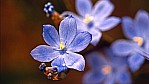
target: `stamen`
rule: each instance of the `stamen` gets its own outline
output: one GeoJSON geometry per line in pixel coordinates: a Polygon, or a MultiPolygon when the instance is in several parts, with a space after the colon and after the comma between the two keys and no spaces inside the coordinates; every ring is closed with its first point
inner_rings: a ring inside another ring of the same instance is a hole
{"type": "Polygon", "coordinates": [[[134,36],[133,41],[137,42],[140,47],[143,43],[143,38],[141,37],[135,37],[134,36]]]}
{"type": "Polygon", "coordinates": [[[94,18],[88,14],[85,15],[85,19],[82,21],[87,24],[93,20],[94,18]]]}
{"type": "Polygon", "coordinates": [[[60,44],[60,50],[64,49],[65,47],[61,41],[60,44]]]}
{"type": "Polygon", "coordinates": [[[105,74],[110,74],[112,70],[110,66],[109,65],[105,65],[104,67],[103,65],[102,72],[105,74]]]}

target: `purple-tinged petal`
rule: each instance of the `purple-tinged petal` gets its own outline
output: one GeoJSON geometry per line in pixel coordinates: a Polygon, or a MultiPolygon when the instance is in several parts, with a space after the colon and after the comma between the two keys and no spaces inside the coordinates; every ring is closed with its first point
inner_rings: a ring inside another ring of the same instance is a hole
{"type": "Polygon", "coordinates": [[[40,45],[38,46],[32,50],[30,54],[31,54],[34,59],[41,62],[49,62],[58,57],[59,53],[52,48],[52,47],[44,45],[40,45]]]}
{"type": "Polygon", "coordinates": [[[86,14],[90,14],[92,8],[92,4],[91,0],[76,0],[76,9],[79,14],[84,17],[86,14]]]}
{"type": "Polygon", "coordinates": [[[113,67],[114,65],[115,67],[115,68],[120,70],[119,66],[120,67],[122,68],[120,69],[123,69],[127,67],[127,57],[122,57],[118,56],[113,53],[112,49],[108,48],[105,48],[104,50],[110,61],[113,67]],[[124,67],[121,67],[122,66],[124,67]]]}
{"type": "Polygon", "coordinates": [[[132,80],[131,82],[131,77],[130,73],[126,70],[124,71],[119,72],[117,78],[118,84],[131,84],[132,80]]]}
{"type": "Polygon", "coordinates": [[[138,35],[138,36],[143,37],[145,37],[149,32],[149,16],[147,12],[143,10],[139,10],[136,15],[135,20],[136,27],[138,35]]]}
{"type": "Polygon", "coordinates": [[[126,56],[130,54],[135,51],[135,49],[139,48],[137,47],[139,46],[135,43],[131,41],[123,40],[118,40],[114,42],[111,47],[114,53],[119,56],[126,56]]]}
{"type": "Polygon", "coordinates": [[[124,33],[127,38],[132,39],[136,36],[137,36],[136,27],[135,29],[134,21],[129,17],[123,17],[122,22],[123,29],[124,33]]]}
{"type": "Polygon", "coordinates": [[[88,46],[92,39],[92,35],[90,33],[86,32],[82,32],[77,35],[76,36],[74,40],[72,42],[68,48],[69,51],[75,52],[79,52],[83,50],[88,46]]]}
{"type": "Polygon", "coordinates": [[[57,31],[54,26],[48,25],[43,25],[43,37],[46,43],[50,45],[50,46],[57,47],[59,46],[59,36],[57,31]]]}
{"type": "Polygon", "coordinates": [[[114,8],[113,4],[109,1],[105,0],[101,0],[99,1],[95,4],[95,5],[93,9],[93,15],[94,15],[96,20],[94,21],[98,21],[99,19],[103,19],[110,15],[112,12],[114,8]]]}
{"type": "Polygon", "coordinates": [[[114,84],[116,80],[115,81],[116,77],[115,78],[116,75],[112,73],[113,74],[107,75],[107,76],[104,82],[104,84],[114,84]]]}
{"type": "Polygon", "coordinates": [[[65,62],[64,63],[64,59],[60,54],[59,57],[58,57],[52,61],[51,65],[52,67],[56,67],[58,70],[58,72],[61,72],[67,69],[65,62]]]}
{"type": "Polygon", "coordinates": [[[73,13],[73,12],[66,11],[61,14],[63,17],[70,15],[71,15],[75,18],[77,25],[77,32],[80,32],[87,31],[87,28],[85,23],[84,25],[83,18],[73,13]]]}
{"type": "Polygon", "coordinates": [[[85,66],[85,61],[82,55],[71,52],[67,52],[69,53],[65,54],[64,60],[66,64],[67,67],[70,68],[75,69],[79,71],[83,71],[85,66]]]}
{"type": "Polygon", "coordinates": [[[97,72],[93,71],[89,71],[84,75],[83,80],[83,84],[99,84],[104,80],[105,76],[101,73],[100,72],[100,71],[97,72]]]}
{"type": "MultiPolygon", "coordinates": [[[[149,41],[148,39],[145,43],[145,50],[148,54],[149,52],[149,41]]],[[[149,58],[149,57],[148,56],[148,58],[149,58]]]]}
{"type": "Polygon", "coordinates": [[[107,61],[103,56],[103,55],[97,52],[91,52],[93,53],[89,53],[86,58],[89,65],[92,69],[92,70],[97,71],[101,71],[98,69],[100,69],[105,65],[107,65],[107,61]]]}
{"type": "Polygon", "coordinates": [[[97,29],[94,28],[90,30],[87,31],[92,34],[92,39],[91,44],[95,46],[97,45],[100,40],[100,39],[102,35],[102,33],[97,29]]]}
{"type": "Polygon", "coordinates": [[[120,21],[121,20],[117,17],[110,17],[106,19],[99,25],[100,26],[96,28],[98,28],[102,31],[106,31],[111,29],[117,25],[118,25],[118,24],[120,21]]]}
{"type": "Polygon", "coordinates": [[[130,67],[130,69],[134,72],[138,70],[144,62],[145,58],[140,54],[138,53],[136,53],[132,55],[128,58],[128,63],[130,67]]]}
{"type": "Polygon", "coordinates": [[[63,42],[63,45],[64,43],[66,47],[70,44],[75,37],[76,36],[77,28],[76,20],[71,16],[66,17],[65,19],[61,21],[60,26],[59,32],[60,36],[60,41],[63,42]]]}

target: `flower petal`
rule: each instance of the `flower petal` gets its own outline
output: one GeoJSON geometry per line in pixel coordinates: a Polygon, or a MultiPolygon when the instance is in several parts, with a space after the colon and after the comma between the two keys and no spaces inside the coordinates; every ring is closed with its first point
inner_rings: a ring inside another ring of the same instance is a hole
{"type": "Polygon", "coordinates": [[[117,80],[119,84],[131,84],[131,77],[130,73],[126,70],[124,71],[122,71],[118,73],[118,75],[117,80]]]}
{"type": "Polygon", "coordinates": [[[112,47],[111,47],[114,53],[119,56],[126,56],[132,53],[133,51],[134,53],[134,50],[138,47],[136,43],[130,41],[124,40],[119,40],[115,41],[112,45],[112,47]]]}
{"type": "Polygon", "coordinates": [[[40,45],[38,46],[32,50],[30,54],[31,54],[34,59],[41,62],[49,62],[58,57],[58,55],[59,55],[57,51],[55,51],[52,47],[44,45],[40,45]]]}
{"type": "Polygon", "coordinates": [[[95,46],[97,45],[100,40],[100,39],[102,35],[102,33],[97,29],[94,28],[90,30],[87,31],[92,34],[92,39],[91,44],[95,46]]]}
{"type": "Polygon", "coordinates": [[[134,39],[132,38],[138,35],[137,34],[135,26],[133,20],[129,17],[123,17],[122,22],[123,30],[126,37],[130,39],[134,39]]]}
{"type": "Polygon", "coordinates": [[[139,69],[144,62],[145,58],[140,54],[138,53],[136,53],[134,54],[128,58],[128,62],[131,70],[134,72],[139,69]]]}
{"type": "Polygon", "coordinates": [[[58,70],[58,72],[61,72],[67,69],[66,64],[65,64],[63,56],[60,55],[60,56],[53,60],[51,64],[52,67],[56,67],[58,70]]]}
{"type": "Polygon", "coordinates": [[[57,30],[55,29],[56,28],[50,25],[43,25],[43,37],[46,43],[50,45],[50,46],[57,47],[59,46],[59,36],[57,30]]]}
{"type": "Polygon", "coordinates": [[[147,12],[143,10],[139,10],[136,15],[135,19],[136,23],[136,27],[138,35],[142,37],[145,37],[149,32],[149,16],[147,12]]]}
{"type": "Polygon", "coordinates": [[[92,39],[92,37],[90,33],[86,32],[82,32],[78,34],[75,38],[70,45],[68,49],[69,50],[73,52],[79,52],[83,50],[88,46],[92,39]]]}
{"type": "Polygon", "coordinates": [[[104,84],[114,84],[115,82],[115,78],[116,80],[115,74],[112,73],[106,76],[108,77],[106,78],[104,84]]]}
{"type": "Polygon", "coordinates": [[[101,73],[100,74],[100,70],[99,72],[90,71],[86,73],[83,78],[83,84],[99,84],[104,80],[105,76],[101,73]]]}
{"type": "Polygon", "coordinates": [[[62,41],[64,45],[65,44],[67,46],[70,44],[75,37],[76,36],[77,28],[76,20],[71,16],[66,17],[64,20],[61,21],[60,26],[59,32],[60,36],[61,43],[62,41]]]}
{"type": "Polygon", "coordinates": [[[103,19],[110,15],[112,12],[114,8],[113,4],[109,1],[107,0],[102,0],[98,1],[95,5],[93,9],[93,15],[94,15],[96,20],[98,21],[98,19],[103,19]]]}
{"type": "Polygon", "coordinates": [[[105,65],[107,65],[107,60],[103,57],[104,56],[99,53],[94,51],[94,52],[89,53],[86,58],[89,66],[93,69],[91,70],[98,71],[100,70],[98,69],[100,69],[105,65]]]}
{"type": "Polygon", "coordinates": [[[83,71],[85,66],[85,61],[82,55],[70,52],[67,52],[69,53],[65,54],[64,60],[66,64],[67,67],[70,68],[75,69],[79,71],[83,71]]]}
{"type": "MultiPolygon", "coordinates": [[[[149,52],[149,41],[148,39],[145,43],[145,50],[148,54],[149,52]]],[[[148,56],[148,58],[149,58],[149,57],[148,56]]]]}
{"type": "Polygon", "coordinates": [[[118,25],[118,24],[120,21],[121,20],[117,17],[110,17],[106,19],[103,21],[104,22],[100,24],[99,27],[96,28],[98,28],[102,31],[106,31],[111,29],[117,25],[118,25]]]}
{"type": "Polygon", "coordinates": [[[92,8],[92,4],[91,0],[76,0],[76,9],[79,14],[84,17],[86,14],[90,14],[92,8]]]}

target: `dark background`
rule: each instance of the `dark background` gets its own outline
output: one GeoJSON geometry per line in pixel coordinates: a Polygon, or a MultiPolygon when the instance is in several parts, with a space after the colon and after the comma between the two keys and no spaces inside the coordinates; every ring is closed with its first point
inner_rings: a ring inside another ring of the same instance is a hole
{"type": "MultiPolygon", "coordinates": [[[[85,72],[80,72],[73,70],[71,70],[66,79],[59,81],[52,81],[48,80],[44,74],[38,70],[38,65],[39,67],[40,63],[36,61],[31,57],[30,52],[36,46],[40,44],[46,44],[43,39],[42,36],[42,25],[45,24],[50,23],[48,24],[53,24],[52,20],[46,17],[44,12],[43,11],[43,5],[49,1],[54,5],[56,10],[61,13],[64,11],[68,10],[76,12],[75,11],[75,1],[73,0],[1,0],[1,16],[1,25],[0,23],[1,29],[1,58],[0,62],[1,66],[0,70],[1,70],[0,74],[1,78],[1,84],[81,84],[82,80],[82,77],[89,68],[88,67],[86,63],[86,65],[85,72]]],[[[111,0],[111,2],[115,5],[115,9],[112,14],[113,15],[120,17],[125,16],[129,16],[134,17],[136,13],[139,9],[143,9],[147,11],[149,11],[149,0],[111,0]]],[[[132,74],[133,83],[136,84],[149,84],[149,62],[146,61],[140,69],[136,72],[132,74]]],[[[105,44],[103,40],[108,39],[109,43],[110,43],[115,40],[125,38],[122,32],[121,25],[120,23],[118,26],[111,30],[103,33],[103,36],[100,43],[98,44],[102,44],[99,46],[104,46],[105,44]]],[[[92,0],[94,4],[98,0],[92,0]]],[[[93,46],[89,46],[90,49],[93,46]]]]}

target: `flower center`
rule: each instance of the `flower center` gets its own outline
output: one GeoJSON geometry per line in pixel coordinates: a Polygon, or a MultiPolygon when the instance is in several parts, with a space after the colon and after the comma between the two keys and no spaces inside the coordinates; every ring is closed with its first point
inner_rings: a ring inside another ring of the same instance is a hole
{"type": "Polygon", "coordinates": [[[87,24],[93,20],[94,18],[95,17],[88,15],[90,14],[86,14],[85,17],[86,18],[82,21],[86,24],[87,24]]]}
{"type": "Polygon", "coordinates": [[[135,37],[134,36],[133,41],[137,42],[140,47],[143,43],[143,38],[139,37],[135,37]]]}
{"type": "Polygon", "coordinates": [[[109,74],[113,71],[112,70],[111,66],[107,65],[105,65],[104,67],[103,65],[102,72],[105,74],[109,74]]]}
{"type": "Polygon", "coordinates": [[[63,42],[60,42],[59,47],[60,45],[60,50],[62,50],[66,47],[63,45],[63,42]]]}

